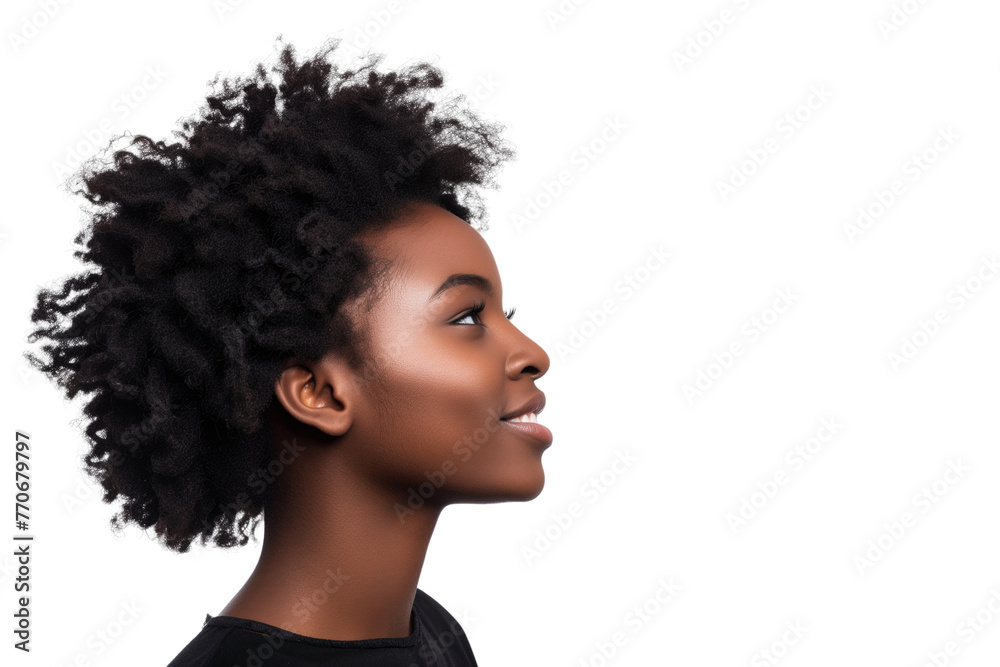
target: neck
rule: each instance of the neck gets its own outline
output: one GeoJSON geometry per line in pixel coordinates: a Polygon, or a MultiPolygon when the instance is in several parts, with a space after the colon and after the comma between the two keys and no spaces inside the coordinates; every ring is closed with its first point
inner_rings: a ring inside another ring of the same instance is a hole
{"type": "Polygon", "coordinates": [[[219,614],[256,620],[310,637],[345,640],[408,636],[412,631],[410,615],[424,559],[441,507],[428,505],[399,519],[397,503],[405,505],[405,495],[360,486],[357,478],[341,473],[336,466],[301,466],[296,462],[297,473],[309,468],[310,484],[306,485],[300,474],[290,475],[274,491],[265,510],[263,546],[258,563],[244,586],[219,614]],[[290,488],[320,488],[324,491],[303,508],[304,498],[300,493],[291,498],[290,488]],[[317,478],[322,480],[322,486],[313,486],[317,478]]]}

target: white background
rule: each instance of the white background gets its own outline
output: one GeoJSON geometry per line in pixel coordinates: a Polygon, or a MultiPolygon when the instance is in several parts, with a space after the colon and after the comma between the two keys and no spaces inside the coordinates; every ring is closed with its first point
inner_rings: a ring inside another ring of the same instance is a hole
{"type": "Polygon", "coordinates": [[[165,665],[238,590],[255,564],[259,544],[228,552],[202,547],[177,555],[134,528],[116,537],[106,525],[112,512],[82,474],[83,435],[69,423],[79,412],[21,359],[35,289],[80,269],[71,255],[81,204],[61,190],[56,167],[102,126],[169,139],[177,121],[197,109],[215,73],[241,74],[270,57],[279,32],[305,55],[333,36],[386,53],[385,68],[427,58],[443,69],[449,90],[465,93],[484,116],[504,123],[518,154],[489,193],[489,241],[504,279],[504,307],[517,306],[516,324],[548,351],[553,365],[538,384],[549,399],[542,421],[556,434],[544,456],[546,487],[534,502],[448,507],[432,541],[419,585],[461,620],[481,665],[925,665],[936,652],[938,664],[995,665],[1000,653],[1000,457],[997,446],[1000,286],[987,261],[1000,253],[996,188],[1000,5],[989,1],[933,2],[764,0],[661,3],[592,0],[580,4],[518,1],[485,4],[426,0],[340,3],[246,1],[49,3],[15,0],[4,5],[4,215],[0,223],[4,305],[4,502],[13,527],[13,435],[28,431],[33,445],[32,654],[13,650],[13,545],[0,556],[5,665],[165,665]],[[679,590],[665,603],[654,596],[671,578],[679,590]],[[570,177],[560,193],[551,184],[564,169],[570,177]],[[869,224],[857,225],[859,207],[874,212],[869,224]],[[566,528],[558,526],[575,502],[580,509],[566,528]],[[95,640],[101,630],[118,634],[109,645],[95,640]],[[795,448],[813,447],[809,461],[796,459],[795,448]],[[771,311],[782,289],[792,304],[771,311]],[[652,265],[651,247],[671,256],[652,265]],[[684,393],[703,374],[700,395],[684,393]],[[621,452],[634,462],[611,467],[621,452]]]}

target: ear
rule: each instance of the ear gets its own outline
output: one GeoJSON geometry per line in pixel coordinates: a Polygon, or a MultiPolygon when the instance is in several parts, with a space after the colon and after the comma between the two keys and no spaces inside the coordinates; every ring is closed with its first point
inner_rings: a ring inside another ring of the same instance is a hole
{"type": "Polygon", "coordinates": [[[331,436],[342,436],[352,425],[355,395],[353,379],[344,362],[335,356],[328,356],[317,362],[291,361],[282,372],[275,384],[275,395],[290,416],[302,423],[312,426],[331,436]]]}

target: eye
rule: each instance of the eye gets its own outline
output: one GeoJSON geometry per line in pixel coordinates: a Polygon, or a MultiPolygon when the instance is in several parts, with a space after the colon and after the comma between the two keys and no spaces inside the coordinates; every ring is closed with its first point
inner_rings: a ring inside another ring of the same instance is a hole
{"type": "MultiPolygon", "coordinates": [[[[452,324],[459,324],[463,320],[467,318],[472,318],[475,320],[480,320],[479,315],[485,308],[486,306],[485,302],[477,302],[473,307],[458,319],[453,321],[452,324]]],[[[505,315],[508,320],[512,319],[517,307],[505,311],[505,315]]],[[[479,326],[486,326],[480,321],[475,321],[470,323],[479,326]]]]}

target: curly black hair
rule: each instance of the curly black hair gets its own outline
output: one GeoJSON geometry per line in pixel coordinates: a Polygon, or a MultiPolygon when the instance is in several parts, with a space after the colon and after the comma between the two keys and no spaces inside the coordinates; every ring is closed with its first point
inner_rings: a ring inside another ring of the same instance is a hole
{"type": "Polygon", "coordinates": [[[365,332],[347,313],[349,304],[378,293],[380,268],[356,235],[391,223],[410,201],[432,202],[471,224],[488,220],[477,186],[495,187],[494,172],[515,153],[501,136],[502,125],[480,119],[465,106],[463,94],[435,102],[429,94],[444,85],[441,70],[423,61],[387,73],[377,69],[384,55],[368,52],[349,70],[329,61],[341,39],[328,39],[312,57],[297,61],[295,50],[278,36],[279,62],[269,70],[257,63],[253,75],[212,79],[206,102],[173,133],[180,140],[169,144],[138,134],[110,160],[90,159],[72,178],[73,191],[92,204],[74,256],[93,267],[38,292],[28,344],[42,339],[47,361],[28,351],[27,360],[62,387],[70,400],[82,391],[89,397],[83,411],[89,451],[83,458],[84,470],[104,488],[104,502],[123,501],[110,522],[116,530],[131,522],[154,531],[168,549],[186,553],[196,537],[221,547],[245,546],[260,520],[269,487],[259,481],[272,459],[264,414],[274,400],[274,385],[288,359],[318,360],[336,349],[357,369],[368,363],[365,332]]]}

